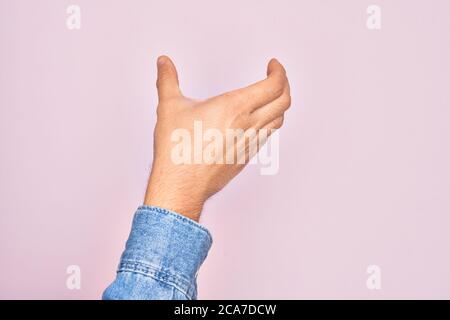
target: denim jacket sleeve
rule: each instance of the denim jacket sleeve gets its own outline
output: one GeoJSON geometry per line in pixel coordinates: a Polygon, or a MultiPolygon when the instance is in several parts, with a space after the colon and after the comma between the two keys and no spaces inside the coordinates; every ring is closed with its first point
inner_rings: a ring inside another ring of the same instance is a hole
{"type": "Polygon", "coordinates": [[[132,228],[118,267],[116,279],[103,293],[103,299],[152,300],[156,299],[171,300],[197,299],[197,286],[196,281],[198,270],[205,259],[212,243],[211,235],[206,229],[196,222],[178,214],[162,208],[147,206],[140,206],[136,212],[133,221],[132,228]]]}

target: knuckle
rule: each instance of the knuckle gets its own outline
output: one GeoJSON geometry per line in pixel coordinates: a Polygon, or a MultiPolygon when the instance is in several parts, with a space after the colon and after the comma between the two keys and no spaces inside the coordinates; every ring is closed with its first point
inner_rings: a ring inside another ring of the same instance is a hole
{"type": "Polygon", "coordinates": [[[283,124],[284,120],[284,116],[281,116],[277,118],[272,122],[270,127],[273,129],[279,129],[283,124]]]}
{"type": "Polygon", "coordinates": [[[280,78],[276,78],[273,83],[272,86],[272,91],[274,95],[278,97],[281,96],[284,90],[284,81],[280,78]]]}
{"type": "Polygon", "coordinates": [[[229,106],[228,106],[223,109],[222,117],[225,119],[227,119],[233,121],[237,118],[236,114],[237,112],[236,108],[229,106]]]}
{"type": "Polygon", "coordinates": [[[290,94],[287,95],[286,94],[282,101],[283,106],[287,109],[291,106],[291,104],[292,100],[290,94]]]}
{"type": "Polygon", "coordinates": [[[164,75],[160,75],[157,80],[156,82],[156,86],[157,88],[161,88],[163,85],[165,78],[165,76],[164,75]]]}
{"type": "Polygon", "coordinates": [[[244,129],[250,126],[251,123],[251,119],[249,115],[245,113],[241,112],[239,112],[235,110],[232,115],[231,120],[230,127],[235,128],[239,128],[244,129]]]}

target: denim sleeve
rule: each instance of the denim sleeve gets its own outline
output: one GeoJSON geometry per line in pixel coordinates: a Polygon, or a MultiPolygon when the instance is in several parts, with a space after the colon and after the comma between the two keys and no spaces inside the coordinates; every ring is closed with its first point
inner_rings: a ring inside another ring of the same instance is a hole
{"type": "Polygon", "coordinates": [[[147,206],[140,206],[135,214],[133,221],[132,228],[118,267],[116,279],[103,293],[103,299],[152,300],[158,299],[169,300],[182,300],[197,299],[197,286],[196,281],[198,270],[205,259],[212,243],[211,235],[206,229],[196,222],[178,214],[162,208],[147,206]]]}

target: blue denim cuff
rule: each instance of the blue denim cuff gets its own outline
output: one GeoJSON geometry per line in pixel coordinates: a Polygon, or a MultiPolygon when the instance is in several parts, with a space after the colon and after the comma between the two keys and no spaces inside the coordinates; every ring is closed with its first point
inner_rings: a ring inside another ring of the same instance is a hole
{"type": "Polygon", "coordinates": [[[132,229],[118,268],[118,272],[133,272],[154,278],[178,289],[189,297],[195,297],[197,292],[196,285],[196,278],[198,270],[205,259],[212,244],[212,238],[207,229],[194,221],[176,213],[162,208],[150,206],[140,206],[136,212],[133,221],[132,229]]]}

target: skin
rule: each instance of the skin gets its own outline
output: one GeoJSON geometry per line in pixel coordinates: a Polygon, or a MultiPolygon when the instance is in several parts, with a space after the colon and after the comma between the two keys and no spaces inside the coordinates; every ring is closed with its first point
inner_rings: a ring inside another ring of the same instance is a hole
{"type": "MultiPolygon", "coordinates": [[[[159,101],[157,109],[157,121],[154,133],[154,159],[146,193],[144,204],[169,209],[198,222],[204,204],[208,198],[219,191],[243,169],[248,162],[241,164],[209,164],[205,163],[197,164],[175,164],[171,158],[171,151],[176,143],[170,140],[174,130],[181,128],[193,133],[194,121],[202,121],[203,129],[214,128],[220,130],[225,135],[225,129],[241,129],[246,130],[253,127],[257,131],[263,128],[273,130],[279,129],[283,123],[285,111],[290,107],[291,101],[289,84],[284,67],[275,59],[270,60],[267,67],[267,78],[244,88],[225,93],[205,100],[196,100],[183,96],[180,90],[176,68],[172,61],[166,56],[160,56],[157,61],[158,73],[157,85],[159,101]]],[[[238,144],[244,143],[248,151],[248,139],[237,139],[232,147],[236,148],[238,144]]]]}

